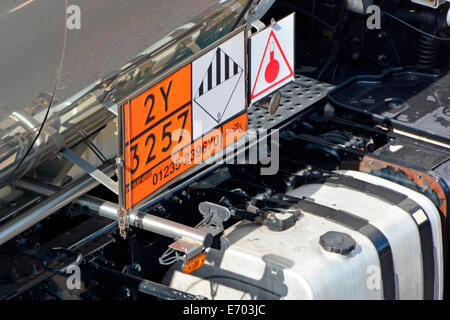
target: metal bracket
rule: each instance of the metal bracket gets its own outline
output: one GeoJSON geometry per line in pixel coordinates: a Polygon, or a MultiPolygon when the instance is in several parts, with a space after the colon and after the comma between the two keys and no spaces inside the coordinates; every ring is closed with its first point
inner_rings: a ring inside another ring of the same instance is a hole
{"type": "Polygon", "coordinates": [[[169,245],[169,248],[184,253],[185,255],[181,257],[182,261],[187,261],[202,253],[204,251],[204,247],[200,246],[189,240],[185,238],[183,238],[169,245]]]}
{"type": "Polygon", "coordinates": [[[113,192],[118,195],[119,193],[118,187],[118,183],[96,168],[84,159],[70,149],[65,149],[62,153],[67,159],[85,171],[91,176],[113,192]]]}
{"type": "Polygon", "coordinates": [[[251,23],[256,20],[259,19],[264,16],[264,14],[268,11],[275,1],[276,0],[254,0],[251,6],[246,18],[247,22],[251,23]]]}
{"type": "Polygon", "coordinates": [[[228,208],[209,202],[201,202],[198,207],[200,212],[204,216],[202,228],[203,229],[209,232],[214,236],[219,234],[224,231],[223,222],[227,221],[231,216],[231,214],[228,208]]]}
{"type": "Polygon", "coordinates": [[[252,22],[250,23],[252,24],[250,24],[252,28],[255,28],[257,32],[259,32],[265,29],[266,27],[266,25],[260,20],[256,20],[252,22]]]}
{"type": "MultiPolygon", "coordinates": [[[[240,203],[246,209],[240,209],[231,205],[227,207],[208,202],[204,202],[200,203],[199,208],[205,218],[211,217],[208,222],[212,225],[217,224],[223,231],[223,226],[222,221],[226,221],[230,216],[234,216],[261,224],[266,226],[273,231],[283,231],[288,229],[294,225],[301,214],[300,212],[294,208],[283,208],[280,210],[276,205],[277,201],[271,201],[272,204],[268,204],[263,208],[257,207],[249,203],[245,196],[241,198],[240,203]]],[[[211,233],[218,232],[218,230],[210,229],[208,225],[205,229],[211,233]]],[[[240,202],[237,198],[234,200],[240,202]]]]}
{"type": "Polygon", "coordinates": [[[84,136],[86,139],[87,144],[88,146],[95,155],[104,163],[108,160],[108,159],[95,144],[89,137],[87,133],[85,131],[81,130],[79,130],[80,134],[84,136]]]}
{"type": "Polygon", "coordinates": [[[276,212],[268,212],[266,216],[262,222],[262,224],[268,227],[272,231],[284,231],[294,226],[301,213],[295,209],[288,209],[282,213],[276,212]]]}
{"type": "MultiPolygon", "coordinates": [[[[230,211],[225,207],[209,202],[203,202],[199,204],[199,210],[203,217],[202,224],[196,228],[213,234],[212,235],[216,238],[217,244],[212,246],[222,250],[226,249],[230,245],[227,238],[220,236],[224,230],[223,222],[228,220],[231,215],[230,211]]],[[[182,258],[183,261],[187,261],[191,259],[204,251],[204,247],[200,246],[196,243],[186,238],[182,238],[169,245],[170,248],[185,254],[182,258]]]]}
{"type": "Polygon", "coordinates": [[[118,105],[115,103],[110,101],[106,101],[103,105],[106,109],[112,113],[117,117],[118,115],[118,105]]]}

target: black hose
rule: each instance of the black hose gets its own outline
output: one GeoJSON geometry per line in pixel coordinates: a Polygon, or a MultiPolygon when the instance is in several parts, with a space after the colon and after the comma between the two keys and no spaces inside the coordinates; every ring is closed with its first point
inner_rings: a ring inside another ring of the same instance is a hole
{"type": "Polygon", "coordinates": [[[423,68],[433,68],[438,60],[439,53],[442,42],[439,40],[428,36],[423,34],[419,34],[417,46],[416,59],[416,66],[423,68]]]}
{"type": "Polygon", "coordinates": [[[168,287],[161,284],[138,277],[130,274],[126,274],[104,266],[94,263],[92,265],[92,270],[93,274],[112,283],[120,283],[127,287],[138,291],[161,299],[174,300],[204,300],[204,297],[198,296],[185,292],[168,287]]]}

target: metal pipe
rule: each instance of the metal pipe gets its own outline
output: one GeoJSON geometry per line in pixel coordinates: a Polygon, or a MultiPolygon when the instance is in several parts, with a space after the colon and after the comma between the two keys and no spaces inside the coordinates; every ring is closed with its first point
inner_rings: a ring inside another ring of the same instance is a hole
{"type": "MultiPolygon", "coordinates": [[[[210,247],[214,237],[209,233],[163,218],[136,210],[131,210],[130,215],[130,225],[144,230],[175,239],[186,238],[194,241],[205,247],[210,247]]],[[[113,220],[117,220],[117,214],[120,205],[87,195],[83,195],[74,201],[82,206],[85,206],[102,216],[113,220]]],[[[51,185],[29,178],[24,178],[16,182],[15,187],[22,190],[45,196],[51,196],[56,193],[61,189],[55,186],[51,185]]]]}
{"type": "MultiPolygon", "coordinates": [[[[131,210],[130,215],[130,225],[178,240],[183,237],[197,242],[205,247],[209,247],[212,243],[214,237],[209,233],[163,218],[136,210],[131,210]]],[[[113,203],[90,197],[84,197],[77,200],[78,204],[85,206],[96,212],[100,215],[112,219],[117,220],[117,213],[119,208],[118,204],[113,203]]]]}
{"type": "Polygon", "coordinates": [[[93,273],[103,279],[115,282],[119,282],[130,288],[137,290],[140,292],[164,299],[173,300],[205,300],[206,298],[171,288],[167,286],[132,275],[123,273],[107,267],[101,266],[97,264],[93,264],[93,273]]]}
{"type": "MultiPolygon", "coordinates": [[[[16,218],[1,226],[0,229],[0,245],[8,241],[60,209],[85,193],[99,185],[99,182],[90,176],[86,175],[78,180],[71,183],[37,205],[16,218]]],[[[107,174],[112,175],[114,172],[114,165],[111,163],[106,163],[98,168],[107,174]]]]}

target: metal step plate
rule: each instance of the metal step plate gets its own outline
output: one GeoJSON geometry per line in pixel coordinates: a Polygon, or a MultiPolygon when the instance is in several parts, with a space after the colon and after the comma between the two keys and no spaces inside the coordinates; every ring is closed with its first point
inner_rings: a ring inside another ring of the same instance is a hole
{"type": "Polygon", "coordinates": [[[267,108],[255,106],[251,106],[248,111],[248,130],[252,129],[257,130],[265,130],[277,128],[283,123],[299,114],[301,112],[325,97],[330,90],[334,88],[331,84],[322,82],[297,74],[295,76],[295,81],[287,85],[280,90],[282,97],[277,110],[274,115],[271,116],[267,108]]]}

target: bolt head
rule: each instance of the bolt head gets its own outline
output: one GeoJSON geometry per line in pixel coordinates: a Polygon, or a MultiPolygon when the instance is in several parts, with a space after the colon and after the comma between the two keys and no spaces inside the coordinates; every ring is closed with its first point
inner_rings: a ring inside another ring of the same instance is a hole
{"type": "Polygon", "coordinates": [[[354,53],[353,51],[352,58],[354,60],[356,60],[360,58],[360,52],[356,51],[354,53]]]}

